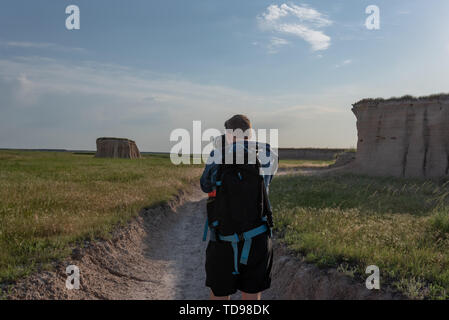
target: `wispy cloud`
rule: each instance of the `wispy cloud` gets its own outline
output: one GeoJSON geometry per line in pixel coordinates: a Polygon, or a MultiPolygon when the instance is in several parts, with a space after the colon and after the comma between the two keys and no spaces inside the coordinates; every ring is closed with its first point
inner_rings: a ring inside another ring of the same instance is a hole
{"type": "Polygon", "coordinates": [[[332,39],[321,30],[321,29],[332,24],[332,21],[315,9],[305,5],[285,4],[275,5],[275,4],[268,6],[265,12],[258,16],[259,25],[262,30],[273,32],[273,33],[293,36],[301,38],[310,44],[313,51],[325,50],[329,48],[332,39]]]}
{"type": "MultiPolygon", "coordinates": [[[[326,141],[298,141],[296,131],[299,124],[311,136],[321,139],[319,134],[313,133],[316,127],[309,124],[322,121],[324,115],[340,116],[345,113],[351,119],[350,111],[343,112],[342,103],[335,103],[336,99],[320,92],[312,96],[297,94],[291,96],[254,94],[224,86],[208,85],[193,82],[173,76],[154,73],[121,66],[96,63],[68,63],[62,60],[34,57],[25,57],[10,59],[0,59],[0,95],[2,99],[0,106],[0,147],[54,147],[82,149],[94,148],[95,138],[104,135],[117,135],[135,139],[143,150],[168,150],[170,131],[176,128],[191,128],[192,120],[202,120],[204,127],[221,128],[224,119],[243,110],[254,120],[256,127],[280,129],[281,144],[285,146],[301,143],[325,146],[326,141]]],[[[283,43],[282,39],[273,42],[283,43]]]]}
{"type": "Polygon", "coordinates": [[[272,37],[268,46],[268,52],[271,53],[277,53],[280,47],[284,46],[289,44],[290,42],[285,39],[276,37],[272,37]]]}
{"type": "Polygon", "coordinates": [[[86,49],[77,47],[70,47],[57,44],[53,43],[41,42],[16,41],[15,41],[0,41],[0,46],[2,47],[11,48],[34,49],[44,49],[60,51],[74,51],[80,53],[86,52],[86,49]]]}
{"type": "Polygon", "coordinates": [[[352,60],[351,59],[347,59],[345,60],[340,63],[335,65],[336,68],[338,68],[346,66],[352,63],[352,60]]]}

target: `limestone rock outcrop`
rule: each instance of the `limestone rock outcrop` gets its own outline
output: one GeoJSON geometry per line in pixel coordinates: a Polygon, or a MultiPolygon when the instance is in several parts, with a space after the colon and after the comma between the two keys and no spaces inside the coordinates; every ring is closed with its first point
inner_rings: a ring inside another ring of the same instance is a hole
{"type": "Polygon", "coordinates": [[[373,175],[404,177],[435,178],[447,177],[449,172],[449,95],[433,95],[417,98],[406,96],[401,98],[381,99],[365,99],[354,104],[352,110],[357,119],[358,140],[356,158],[353,165],[353,171],[373,175]]]}
{"type": "Polygon", "coordinates": [[[141,157],[139,150],[135,142],[131,140],[122,138],[101,137],[96,140],[97,151],[95,157],[99,157],[104,158],[106,157],[111,158],[126,158],[133,159],[141,157]]]}
{"type": "Polygon", "coordinates": [[[329,166],[332,167],[338,167],[345,166],[349,164],[355,160],[356,151],[346,151],[338,154],[337,154],[335,163],[329,166]]]}

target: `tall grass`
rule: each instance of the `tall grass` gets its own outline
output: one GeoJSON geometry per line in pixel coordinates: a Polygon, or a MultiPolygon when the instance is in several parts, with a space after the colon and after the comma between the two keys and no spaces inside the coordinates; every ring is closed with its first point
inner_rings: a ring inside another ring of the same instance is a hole
{"type": "Polygon", "coordinates": [[[431,226],[437,237],[448,238],[449,236],[449,209],[446,205],[436,209],[434,214],[430,220],[431,226]]]}
{"type": "Polygon", "coordinates": [[[90,155],[53,152],[36,152],[0,151],[0,283],[9,282],[33,272],[38,268],[46,268],[53,261],[69,254],[72,245],[86,239],[107,238],[114,227],[124,223],[137,214],[142,207],[156,205],[170,200],[179,190],[188,188],[192,182],[196,182],[200,174],[199,166],[173,166],[167,156],[159,155],[148,156],[138,160],[118,159],[98,159],[90,155]]]}
{"type": "Polygon", "coordinates": [[[430,181],[404,180],[388,178],[374,178],[350,175],[326,176],[327,177],[293,176],[279,177],[274,180],[270,190],[270,195],[273,206],[278,233],[292,250],[304,255],[305,259],[324,267],[332,266],[349,268],[361,277],[365,277],[364,272],[366,266],[373,264],[379,266],[383,283],[388,283],[412,298],[447,298],[449,291],[449,236],[448,197],[449,185],[430,181]]]}
{"type": "Polygon", "coordinates": [[[284,169],[302,168],[315,167],[326,167],[336,162],[334,161],[336,160],[315,160],[293,159],[281,159],[279,162],[279,168],[284,169]]]}

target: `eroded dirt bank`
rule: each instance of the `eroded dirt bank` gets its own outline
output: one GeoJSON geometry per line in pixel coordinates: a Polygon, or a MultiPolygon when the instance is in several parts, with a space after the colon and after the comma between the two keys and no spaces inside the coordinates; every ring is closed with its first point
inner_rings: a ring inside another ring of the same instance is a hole
{"type": "Polygon", "coordinates": [[[98,242],[85,249],[75,250],[70,259],[56,266],[56,271],[39,273],[21,281],[13,288],[10,298],[17,299],[207,299],[209,294],[204,284],[204,270],[203,272],[205,243],[201,241],[205,212],[205,197],[198,189],[191,194],[181,196],[170,205],[141,211],[140,215],[126,227],[116,232],[111,240],[98,242]],[[65,284],[67,277],[65,273],[66,266],[72,264],[80,268],[80,290],[67,290],[65,284]]]}
{"type": "MultiPolygon", "coordinates": [[[[126,227],[116,232],[111,240],[98,242],[83,249],[75,249],[71,258],[56,265],[55,271],[39,273],[20,281],[10,292],[9,298],[14,299],[207,299],[210,291],[205,287],[204,256],[206,243],[201,240],[205,215],[205,195],[195,189],[191,195],[181,197],[169,206],[145,210],[126,227]],[[72,264],[76,265],[80,268],[81,281],[80,290],[69,290],[65,288],[66,274],[66,266],[72,264]]],[[[392,299],[393,295],[385,292],[375,293],[366,289],[363,284],[357,283],[351,278],[333,269],[321,270],[288,254],[282,246],[275,244],[275,256],[272,288],[264,293],[263,298],[268,299],[392,299]]]]}
{"type": "Polygon", "coordinates": [[[388,288],[385,290],[367,290],[363,279],[355,280],[351,277],[339,271],[335,268],[321,269],[314,265],[304,262],[302,258],[295,257],[288,252],[282,245],[275,245],[276,255],[273,267],[272,277],[273,277],[272,287],[264,293],[264,299],[277,300],[277,299],[290,300],[379,300],[403,299],[400,295],[393,292],[388,288]]]}

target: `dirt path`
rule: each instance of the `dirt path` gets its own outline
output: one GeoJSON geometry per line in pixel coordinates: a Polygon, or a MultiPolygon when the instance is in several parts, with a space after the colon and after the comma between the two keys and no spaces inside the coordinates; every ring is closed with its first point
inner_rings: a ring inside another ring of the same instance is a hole
{"type": "Polygon", "coordinates": [[[189,201],[179,207],[171,218],[163,228],[156,229],[152,234],[149,234],[146,240],[148,247],[145,251],[145,256],[153,265],[155,273],[159,275],[160,282],[156,284],[150,283],[144,288],[136,288],[141,292],[130,298],[144,299],[148,298],[159,299],[207,299],[209,294],[205,284],[204,262],[206,242],[202,241],[203,228],[206,214],[205,209],[206,205],[205,200],[205,196],[197,191],[194,195],[189,197],[189,201]]]}
{"type": "MultiPolygon", "coordinates": [[[[144,210],[128,226],[118,230],[111,240],[95,242],[82,249],[74,249],[71,259],[54,265],[54,271],[41,271],[28,278],[22,280],[13,287],[8,297],[12,299],[207,299],[210,291],[205,285],[205,276],[204,263],[206,242],[201,241],[206,213],[206,196],[198,189],[194,189],[190,194],[172,205],[144,210]],[[66,290],[66,267],[71,264],[78,266],[80,271],[80,290],[66,290]]],[[[358,283],[333,269],[323,270],[292,256],[274,240],[275,246],[272,288],[263,293],[263,299],[389,299],[393,296],[388,294],[368,292],[362,283],[358,283]]],[[[238,299],[237,295],[231,298],[238,299]]]]}
{"type": "Polygon", "coordinates": [[[143,210],[138,218],[114,235],[112,240],[97,242],[84,249],[75,249],[70,260],[55,265],[55,271],[40,272],[19,282],[12,290],[10,298],[15,299],[208,299],[209,291],[205,284],[205,273],[204,266],[206,242],[202,241],[203,230],[206,213],[206,196],[198,189],[194,189],[190,194],[171,206],[143,210]],[[67,290],[65,286],[66,279],[65,268],[72,264],[80,268],[80,290],[67,290]]]}
{"type": "MultiPolygon", "coordinates": [[[[199,190],[195,190],[193,194],[189,196],[186,202],[180,206],[169,216],[165,215],[165,222],[160,223],[160,228],[154,228],[152,220],[146,220],[148,230],[152,230],[145,239],[146,247],[144,251],[145,263],[151,266],[153,276],[159,282],[148,282],[143,286],[138,282],[132,290],[133,295],[125,297],[131,299],[186,299],[193,300],[209,298],[209,290],[205,285],[205,253],[207,242],[202,241],[206,216],[206,195],[199,190]]],[[[232,297],[232,299],[239,298],[237,294],[232,297]]]]}

